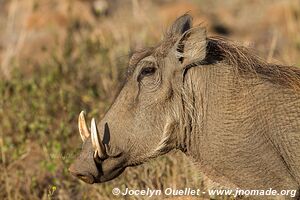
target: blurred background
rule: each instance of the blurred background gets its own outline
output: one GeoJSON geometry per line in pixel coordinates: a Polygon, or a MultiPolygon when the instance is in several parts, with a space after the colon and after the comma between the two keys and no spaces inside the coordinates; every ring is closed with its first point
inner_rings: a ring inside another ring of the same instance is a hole
{"type": "MultiPolygon", "coordinates": [[[[213,0],[44,0],[0,0],[0,175],[0,199],[114,199],[111,190],[115,187],[123,188],[127,187],[139,189],[148,188],[163,189],[168,187],[179,188],[189,187],[204,189],[215,184],[207,180],[187,158],[179,152],[173,152],[143,165],[128,169],[118,178],[110,182],[99,185],[88,185],[74,178],[68,173],[67,168],[81,148],[81,142],[77,127],[77,118],[80,110],[86,110],[88,119],[92,117],[101,118],[113,100],[121,79],[124,75],[131,52],[142,47],[154,45],[161,39],[163,34],[175,18],[189,11],[194,16],[194,24],[201,24],[207,27],[209,36],[218,35],[228,38],[252,49],[267,61],[289,65],[300,65],[300,1],[296,0],[213,0]]],[[[235,199],[232,197],[209,197],[213,199],[235,199]]]]}

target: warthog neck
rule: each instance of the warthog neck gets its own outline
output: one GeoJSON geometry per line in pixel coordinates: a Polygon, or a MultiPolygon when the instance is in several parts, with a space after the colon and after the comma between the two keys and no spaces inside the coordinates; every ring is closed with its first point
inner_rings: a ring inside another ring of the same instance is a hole
{"type": "Polygon", "coordinates": [[[183,150],[197,162],[204,173],[221,183],[232,183],[240,187],[261,188],[268,186],[275,188],[294,188],[299,186],[299,180],[300,161],[296,158],[300,153],[299,147],[300,135],[300,95],[290,88],[274,84],[254,76],[247,78],[238,75],[230,65],[221,64],[202,66],[191,68],[186,75],[183,92],[183,117],[180,141],[183,150]],[[291,145],[290,140],[295,142],[291,145]]]}

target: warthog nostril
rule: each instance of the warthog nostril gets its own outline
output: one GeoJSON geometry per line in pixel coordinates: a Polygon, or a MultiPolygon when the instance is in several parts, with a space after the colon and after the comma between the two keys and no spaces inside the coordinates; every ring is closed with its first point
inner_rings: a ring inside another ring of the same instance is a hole
{"type": "Polygon", "coordinates": [[[81,179],[83,178],[83,180],[86,176],[81,174],[77,174],[76,176],[81,179]]]}
{"type": "Polygon", "coordinates": [[[92,184],[94,183],[94,177],[90,175],[77,174],[77,177],[83,181],[87,183],[92,184]]]}
{"type": "Polygon", "coordinates": [[[70,173],[74,176],[78,178],[87,183],[91,184],[95,183],[93,182],[95,181],[93,176],[87,173],[87,174],[82,173],[72,170],[72,168],[69,168],[70,173]]]}

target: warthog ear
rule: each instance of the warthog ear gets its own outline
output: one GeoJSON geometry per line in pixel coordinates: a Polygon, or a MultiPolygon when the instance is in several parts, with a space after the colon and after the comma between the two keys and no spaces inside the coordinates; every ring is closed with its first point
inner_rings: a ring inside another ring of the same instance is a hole
{"type": "Polygon", "coordinates": [[[176,36],[181,36],[181,35],[192,27],[192,17],[190,15],[186,14],[183,15],[175,20],[175,22],[169,28],[167,32],[167,36],[169,37],[176,36]]]}
{"type": "Polygon", "coordinates": [[[190,29],[182,34],[182,36],[177,41],[175,44],[175,54],[178,59],[183,65],[184,67],[203,60],[206,56],[207,39],[206,30],[206,29],[200,26],[198,26],[190,29]]]}

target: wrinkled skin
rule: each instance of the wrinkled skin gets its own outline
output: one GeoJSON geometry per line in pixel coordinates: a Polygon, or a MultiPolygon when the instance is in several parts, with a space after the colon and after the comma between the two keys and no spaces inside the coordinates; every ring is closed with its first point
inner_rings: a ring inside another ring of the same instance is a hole
{"type": "MultiPolygon", "coordinates": [[[[70,167],[70,172],[87,183],[100,183],[113,179],[122,173],[126,167],[138,165],[150,159],[164,154],[173,149],[179,149],[192,158],[198,165],[200,170],[213,180],[231,188],[257,189],[296,190],[300,189],[300,69],[293,67],[273,65],[264,62],[241,48],[225,44],[224,41],[207,38],[205,29],[199,27],[191,28],[191,16],[184,15],[175,21],[168,31],[163,41],[156,47],[135,53],[129,63],[129,75],[125,84],[112,106],[98,125],[98,129],[101,145],[101,153],[97,156],[90,137],[86,133],[81,153],[70,167]]],[[[277,196],[286,199],[296,199],[299,197],[277,196]]]]}

